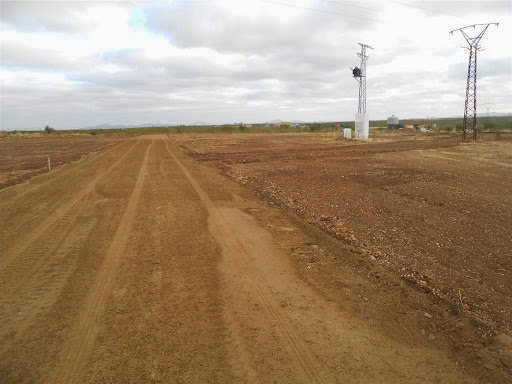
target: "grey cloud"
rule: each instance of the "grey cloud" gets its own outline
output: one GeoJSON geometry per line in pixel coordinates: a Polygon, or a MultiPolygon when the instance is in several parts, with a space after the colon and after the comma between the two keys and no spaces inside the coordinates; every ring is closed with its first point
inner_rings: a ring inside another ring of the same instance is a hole
{"type": "MultiPolygon", "coordinates": [[[[512,11],[512,3],[508,0],[483,0],[471,1],[449,0],[440,1],[424,0],[410,1],[411,5],[422,8],[426,13],[435,15],[442,14],[462,17],[468,14],[479,12],[479,13],[484,12],[490,16],[500,16],[503,14],[510,14],[512,11]]],[[[491,22],[494,20],[485,20],[481,22],[491,22]]]]}
{"type": "MultiPolygon", "coordinates": [[[[182,47],[209,47],[223,53],[241,52],[255,54],[262,54],[279,51],[294,52],[313,45],[324,47],[329,46],[331,42],[342,41],[349,35],[357,33],[357,29],[364,29],[368,23],[358,23],[356,27],[347,28],[344,20],[337,17],[323,17],[319,19],[306,11],[303,16],[292,21],[282,22],[270,19],[254,19],[248,16],[243,18],[228,14],[211,3],[201,4],[185,4],[179,3],[178,9],[162,5],[151,5],[146,8],[147,20],[146,26],[154,31],[165,35],[176,45],[182,47]],[[325,36],[329,34],[329,42],[325,36]]],[[[262,3],[270,6],[273,4],[262,3]]]]}
{"type": "Polygon", "coordinates": [[[80,68],[84,65],[83,61],[77,63],[66,58],[65,52],[56,52],[43,46],[35,46],[28,41],[17,44],[13,42],[3,40],[0,48],[0,52],[2,59],[2,65],[6,67],[17,68],[26,68],[44,70],[52,70],[57,71],[62,70],[67,71],[80,68]]]}
{"type": "MultiPolygon", "coordinates": [[[[12,0],[2,0],[0,3],[0,17],[2,29],[11,28],[21,31],[43,32],[48,31],[71,33],[86,32],[92,27],[79,16],[91,6],[105,4],[107,2],[79,0],[78,1],[38,0],[28,0],[24,1],[12,0]]],[[[135,1],[110,0],[108,4],[115,4],[119,7],[130,7],[135,1]]]]}
{"type": "MultiPolygon", "coordinates": [[[[484,57],[482,57],[485,51],[479,54],[481,55],[478,59],[478,65],[477,69],[478,73],[478,79],[481,80],[485,78],[495,77],[503,75],[508,76],[508,78],[512,78],[512,58],[508,57],[488,59],[484,57]]],[[[455,79],[465,81],[467,77],[468,65],[467,61],[461,61],[451,66],[448,71],[449,76],[455,79]]]]}
{"type": "Polygon", "coordinates": [[[148,88],[155,90],[174,89],[190,89],[194,87],[220,85],[227,86],[252,83],[254,87],[256,82],[268,79],[278,79],[282,82],[303,82],[307,81],[311,84],[328,82],[345,72],[344,76],[349,74],[348,66],[355,61],[342,57],[341,52],[333,55],[311,54],[310,59],[301,57],[301,52],[297,52],[294,56],[279,53],[256,57],[242,61],[234,67],[223,67],[206,59],[193,59],[181,57],[171,57],[163,59],[150,59],[144,56],[142,51],[131,51],[119,52],[112,56],[106,55],[108,62],[114,63],[127,70],[112,74],[91,71],[71,73],[70,79],[93,84],[101,84],[108,87],[119,88],[141,89],[148,88]]]}
{"type": "Polygon", "coordinates": [[[504,58],[486,59],[480,59],[478,63],[478,69],[479,71],[478,76],[480,80],[487,77],[492,77],[502,75],[507,75],[512,81],[512,57],[502,57],[504,58]]]}
{"type": "MultiPolygon", "coordinates": [[[[319,19],[308,14],[291,22],[280,23],[269,19],[263,20],[240,19],[221,13],[219,9],[210,5],[202,7],[181,4],[177,10],[166,7],[147,7],[147,27],[166,35],[173,44],[182,47],[208,47],[222,53],[234,53],[258,58],[257,68],[250,65],[225,75],[228,79],[239,80],[243,78],[256,79],[275,78],[292,81],[303,78],[325,81],[341,70],[346,70],[358,61],[355,55],[347,55],[347,50],[357,50],[357,30],[345,29],[339,18],[323,18],[319,19]],[[182,23],[183,17],[196,21],[182,23]]],[[[217,72],[214,76],[224,76],[222,72],[217,72]]]]}
{"type": "MultiPolygon", "coordinates": [[[[293,21],[277,22],[272,18],[242,18],[223,12],[213,3],[177,1],[174,9],[163,3],[142,3],[138,8],[147,13],[147,26],[155,35],[164,35],[178,49],[174,55],[161,58],[147,57],[144,50],[120,48],[75,62],[66,57],[66,52],[52,53],[51,49],[1,41],[2,67],[63,74],[70,81],[62,86],[31,84],[21,81],[2,84],[1,125],[6,128],[32,127],[34,121],[59,127],[76,127],[106,123],[134,124],[153,123],[183,123],[199,120],[214,122],[239,121],[262,121],[276,118],[310,120],[348,119],[352,117],[356,106],[357,82],[352,78],[349,67],[357,65],[358,42],[367,38],[372,23],[349,21],[336,16],[307,13],[293,21]],[[208,48],[216,52],[215,57],[228,58],[227,63],[200,53],[194,56],[197,47],[208,48]],[[113,73],[99,70],[107,64],[115,64],[121,70],[113,73]]],[[[432,70],[421,69],[421,73],[390,73],[387,64],[400,59],[395,52],[396,44],[410,55],[422,46],[410,36],[388,47],[378,47],[370,53],[368,87],[369,106],[373,118],[395,113],[399,116],[415,116],[434,115],[436,110],[448,114],[461,109],[457,101],[441,102],[443,95],[450,94],[464,95],[466,65],[463,61],[442,71],[432,60],[432,70]]],[[[19,9],[5,12],[2,1],[2,23],[17,30],[33,30],[38,28],[75,33],[88,26],[72,24],[74,12],[82,12],[87,2],[63,6],[61,13],[28,4],[26,19],[19,9]]],[[[479,66],[481,82],[479,90],[492,98],[503,92],[503,86],[490,87],[495,78],[503,83],[510,78],[510,59],[486,59],[482,56],[479,66]]],[[[431,55],[445,56],[449,53],[439,50],[431,55]]]]}
{"type": "Polygon", "coordinates": [[[76,19],[73,18],[73,13],[83,11],[90,3],[86,2],[38,1],[21,1],[8,0],[0,2],[1,12],[0,18],[3,26],[9,26],[18,30],[39,31],[54,30],[52,31],[78,32],[84,29],[86,26],[78,24],[76,19]]]}

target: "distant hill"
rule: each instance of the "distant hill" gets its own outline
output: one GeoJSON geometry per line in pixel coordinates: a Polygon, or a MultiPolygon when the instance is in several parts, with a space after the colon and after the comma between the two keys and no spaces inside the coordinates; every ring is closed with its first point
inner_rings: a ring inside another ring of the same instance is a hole
{"type": "Polygon", "coordinates": [[[102,124],[94,126],[90,126],[82,128],[80,129],[112,129],[127,128],[132,127],[134,126],[120,125],[102,124]]]}
{"type": "Polygon", "coordinates": [[[116,124],[102,124],[94,126],[90,126],[81,128],[82,129],[116,129],[135,128],[154,127],[171,126],[171,124],[153,123],[147,123],[145,124],[134,124],[130,125],[116,124]]]}
{"type": "Polygon", "coordinates": [[[273,124],[278,123],[284,121],[280,119],[274,119],[276,120],[272,120],[264,122],[263,124],[273,124]]]}
{"type": "Polygon", "coordinates": [[[193,123],[189,125],[193,126],[207,126],[212,125],[211,123],[200,121],[196,122],[193,123]]]}
{"type": "Polygon", "coordinates": [[[289,120],[274,119],[276,120],[272,120],[264,122],[263,124],[275,124],[280,122],[284,122],[284,121],[296,124],[303,124],[306,122],[299,120],[293,120],[287,121],[289,120]]]}

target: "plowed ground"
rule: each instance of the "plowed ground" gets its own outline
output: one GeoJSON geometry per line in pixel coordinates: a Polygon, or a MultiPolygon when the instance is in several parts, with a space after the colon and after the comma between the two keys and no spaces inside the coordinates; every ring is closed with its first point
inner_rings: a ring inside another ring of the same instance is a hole
{"type": "Polygon", "coordinates": [[[510,343],[506,335],[484,339],[481,330],[492,332],[491,328],[432,300],[429,293],[419,291],[370,258],[366,246],[331,236],[292,212],[273,207],[247,189],[185,155],[175,143],[179,137],[147,136],[131,139],[0,192],[0,383],[115,383],[136,382],[201,383],[255,382],[298,383],[438,382],[449,383],[502,382],[510,379],[510,343]]]}
{"type": "Polygon", "coordinates": [[[110,137],[104,135],[92,137],[88,135],[53,135],[31,134],[32,135],[0,137],[0,189],[23,182],[39,174],[48,172],[48,157],[50,161],[50,168],[54,169],[71,161],[77,160],[91,152],[100,151],[120,141],[120,138],[110,137]]]}

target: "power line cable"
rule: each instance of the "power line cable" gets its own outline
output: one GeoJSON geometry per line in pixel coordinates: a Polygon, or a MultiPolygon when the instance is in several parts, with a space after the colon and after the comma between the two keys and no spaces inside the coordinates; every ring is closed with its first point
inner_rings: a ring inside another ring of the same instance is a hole
{"type": "MultiPolygon", "coordinates": [[[[312,11],[320,13],[329,14],[346,17],[366,20],[370,21],[383,22],[382,20],[367,18],[359,16],[355,16],[328,11],[315,8],[299,6],[294,4],[284,3],[279,1],[267,0],[260,0],[258,1],[268,3],[312,11]]],[[[406,3],[394,0],[389,0],[389,1],[400,5],[414,8],[419,9],[426,11],[445,15],[449,16],[463,19],[462,16],[452,14],[429,8],[421,7],[410,3],[406,3]]],[[[380,12],[381,9],[374,8],[346,2],[341,1],[329,0],[322,0],[327,3],[331,3],[346,6],[375,11],[380,12]]],[[[191,3],[212,3],[212,0],[175,0],[176,2],[191,3]]]]}
{"type": "Polygon", "coordinates": [[[334,15],[351,18],[359,19],[368,21],[381,22],[381,20],[370,18],[349,15],[335,12],[327,11],[315,8],[305,7],[300,6],[293,4],[285,3],[277,1],[269,0],[259,0],[262,2],[267,3],[284,6],[312,11],[325,14],[329,14],[334,15]]]}
{"type": "Polygon", "coordinates": [[[345,2],[340,1],[328,0],[324,0],[325,2],[330,3],[334,3],[334,4],[346,6],[358,8],[368,10],[376,11],[380,12],[380,9],[368,7],[363,6],[345,2]]]}
{"type": "Polygon", "coordinates": [[[431,12],[445,15],[449,16],[463,19],[463,17],[457,15],[451,14],[444,12],[432,9],[422,7],[414,5],[410,3],[406,3],[394,0],[388,0],[390,1],[397,4],[414,8],[420,9],[422,10],[431,12]]]}
{"type": "MultiPolygon", "coordinates": [[[[270,0],[258,0],[261,2],[289,7],[293,8],[300,9],[326,14],[334,15],[338,16],[382,23],[386,23],[385,21],[377,19],[366,17],[350,15],[347,14],[329,11],[316,8],[306,7],[300,6],[295,4],[285,3],[280,1],[270,0]]],[[[405,6],[420,9],[426,11],[445,15],[462,19],[463,17],[456,15],[428,8],[426,8],[394,0],[388,0],[391,2],[405,6]]],[[[342,6],[346,6],[379,12],[381,11],[380,9],[363,6],[346,2],[341,1],[329,0],[322,0],[327,3],[331,3],[336,4],[342,6]]],[[[197,2],[209,3],[211,1],[205,0],[176,0],[182,2],[188,2],[192,3],[197,2]]]]}

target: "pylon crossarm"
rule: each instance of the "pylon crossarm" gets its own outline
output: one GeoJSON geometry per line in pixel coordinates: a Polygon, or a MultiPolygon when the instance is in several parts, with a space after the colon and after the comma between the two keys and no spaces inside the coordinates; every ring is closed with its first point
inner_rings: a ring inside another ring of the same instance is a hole
{"type": "Polygon", "coordinates": [[[488,26],[493,25],[499,26],[499,23],[482,23],[478,24],[474,24],[463,27],[456,29],[453,30],[448,33],[452,34],[457,31],[461,31],[468,28],[473,28],[473,30],[476,26],[480,26],[484,25],[488,27],[488,26]]]}

